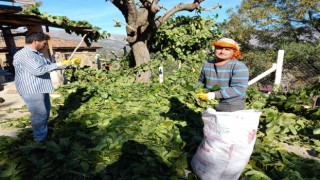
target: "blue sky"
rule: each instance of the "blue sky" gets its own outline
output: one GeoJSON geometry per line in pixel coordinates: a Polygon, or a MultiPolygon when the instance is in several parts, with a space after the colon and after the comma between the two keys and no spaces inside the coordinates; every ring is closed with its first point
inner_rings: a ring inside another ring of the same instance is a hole
{"type": "MultiPolygon", "coordinates": [[[[44,3],[40,8],[40,13],[46,12],[52,15],[66,16],[72,20],[87,20],[91,24],[99,27],[111,34],[119,34],[126,35],[125,26],[119,27],[114,27],[115,22],[113,21],[113,17],[122,22],[125,22],[123,17],[119,10],[109,1],[101,0],[40,0],[44,3]]],[[[234,8],[241,3],[241,0],[235,0],[231,1],[223,0],[205,0],[200,6],[208,8],[212,7],[218,3],[222,4],[222,8],[211,12],[202,13],[203,17],[211,16],[217,13],[219,14],[219,18],[216,20],[220,22],[227,18],[226,10],[230,8],[234,8]]],[[[161,0],[158,4],[165,7],[168,9],[170,9],[181,2],[188,3],[194,0],[161,0]]],[[[187,15],[191,16],[194,15],[194,12],[184,12],[183,15],[187,15]]],[[[165,11],[163,10],[158,13],[159,16],[165,11]]]]}

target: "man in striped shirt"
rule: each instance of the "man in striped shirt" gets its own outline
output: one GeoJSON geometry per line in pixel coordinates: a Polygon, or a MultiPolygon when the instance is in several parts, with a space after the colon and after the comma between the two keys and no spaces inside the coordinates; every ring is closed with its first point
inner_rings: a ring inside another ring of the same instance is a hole
{"type": "Polygon", "coordinates": [[[17,91],[24,101],[28,109],[31,114],[31,123],[34,137],[34,141],[38,142],[45,141],[47,134],[48,130],[47,126],[50,112],[51,105],[50,100],[49,93],[55,91],[50,77],[50,71],[65,69],[72,62],[69,60],[65,60],[58,63],[53,63],[44,57],[40,51],[46,47],[49,36],[41,32],[33,32],[26,35],[25,41],[26,45],[14,55],[13,63],[15,70],[15,83],[17,91]]]}
{"type": "Polygon", "coordinates": [[[233,39],[227,38],[223,38],[213,43],[213,45],[215,48],[215,59],[204,63],[198,82],[194,87],[197,87],[204,82],[206,88],[211,89],[215,85],[219,85],[220,89],[212,92],[206,93],[201,93],[197,94],[200,99],[205,101],[209,100],[218,99],[220,103],[215,106],[216,111],[233,112],[231,111],[243,110],[245,107],[245,101],[246,91],[248,86],[249,74],[247,66],[243,63],[236,59],[240,56],[240,50],[239,46],[233,39]]]}

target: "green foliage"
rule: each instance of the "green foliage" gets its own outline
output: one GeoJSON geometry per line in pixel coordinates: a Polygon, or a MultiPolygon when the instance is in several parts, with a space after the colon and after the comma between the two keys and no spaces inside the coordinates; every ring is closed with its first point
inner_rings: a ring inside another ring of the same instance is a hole
{"type": "Polygon", "coordinates": [[[208,56],[207,52],[211,52],[211,42],[221,37],[222,31],[221,26],[213,21],[215,20],[211,18],[203,18],[198,16],[190,17],[182,16],[178,16],[167,21],[160,27],[152,40],[153,44],[150,51],[155,53],[155,57],[161,58],[165,60],[177,60],[188,63],[193,62],[203,62],[208,56]]]}
{"type": "Polygon", "coordinates": [[[41,13],[38,8],[40,7],[40,3],[35,3],[34,5],[26,6],[21,13],[21,14],[32,15],[36,16],[44,20],[46,20],[54,24],[56,24],[65,28],[66,32],[70,34],[73,32],[77,34],[78,35],[82,35],[83,37],[86,33],[87,34],[84,40],[88,47],[89,46],[90,46],[92,42],[96,42],[99,39],[103,39],[110,36],[110,34],[105,32],[106,31],[100,32],[101,28],[97,27],[93,27],[88,21],[74,21],[65,16],[52,16],[45,12],[41,13]],[[88,32],[84,31],[86,29],[93,29],[93,31],[88,32]]]}
{"type": "MultiPolygon", "coordinates": [[[[283,44],[278,48],[284,50],[283,74],[283,78],[282,85],[288,88],[293,89],[301,88],[310,84],[314,84],[319,80],[320,60],[320,55],[319,46],[311,43],[296,43],[292,42],[283,44]],[[286,80],[287,76],[292,76],[293,80],[286,80]]],[[[250,75],[250,80],[256,77],[265,71],[272,67],[273,63],[277,63],[277,52],[273,49],[267,49],[257,48],[251,47],[251,50],[242,50],[242,56],[241,60],[248,66],[250,75]]],[[[267,85],[272,85],[274,81],[274,74],[270,74],[259,82],[260,84],[267,85]]]]}
{"type": "MultiPolygon", "coordinates": [[[[16,168],[22,168],[26,177],[33,177],[38,179],[47,178],[102,178],[126,178],[130,177],[168,179],[187,178],[184,173],[184,169],[190,169],[188,161],[202,139],[201,130],[201,111],[208,107],[206,104],[201,104],[197,98],[194,89],[187,89],[192,82],[185,83],[173,78],[167,79],[164,84],[155,83],[149,84],[135,83],[132,74],[144,69],[153,68],[152,64],[138,68],[114,72],[98,71],[90,69],[70,69],[66,72],[74,80],[60,89],[62,97],[53,101],[52,118],[49,125],[53,130],[48,142],[41,145],[36,145],[27,140],[23,143],[15,142],[19,148],[14,156],[18,156],[21,163],[16,168]]],[[[0,153],[0,159],[4,159],[2,172],[9,175],[5,177],[14,178],[13,173],[6,173],[9,169],[10,147],[0,153]]],[[[187,76],[187,74],[177,72],[175,76],[187,76]]],[[[17,171],[18,177],[23,175],[17,171]]]]}
{"type": "Polygon", "coordinates": [[[30,123],[28,118],[26,117],[24,118],[19,118],[7,120],[5,119],[0,121],[0,127],[5,128],[24,128],[31,125],[30,124],[30,123]]]}
{"type": "Polygon", "coordinates": [[[262,93],[257,93],[253,88],[249,88],[247,95],[248,95],[247,102],[247,108],[259,109],[263,111],[263,115],[261,117],[260,122],[261,128],[262,126],[261,132],[265,131],[264,133],[271,139],[279,139],[279,141],[285,141],[289,142],[288,134],[292,136],[293,139],[298,138],[291,135],[303,135],[306,136],[305,139],[312,139],[317,137],[306,138],[310,135],[308,134],[313,134],[317,136],[317,130],[315,130],[319,128],[319,123],[320,118],[319,113],[319,108],[315,107],[310,107],[311,101],[313,95],[319,93],[319,89],[317,89],[317,85],[313,87],[308,89],[299,90],[301,91],[281,92],[273,93],[266,95],[262,93]],[[308,106],[311,108],[306,108],[308,106]]]}
{"type": "Polygon", "coordinates": [[[278,179],[310,179],[308,180],[316,179],[320,176],[319,171],[319,162],[315,160],[307,159],[303,159],[293,153],[289,153],[285,150],[278,146],[274,146],[271,140],[264,139],[266,140],[261,141],[261,138],[258,138],[255,147],[254,151],[248,164],[243,174],[244,177],[239,179],[259,179],[263,180],[278,179]]]}
{"type": "Polygon", "coordinates": [[[37,2],[35,4],[27,6],[24,6],[22,10],[21,14],[32,15],[41,15],[41,12],[39,10],[40,5],[41,7],[41,3],[37,2]]]}
{"type": "Polygon", "coordinates": [[[277,56],[277,52],[272,50],[265,50],[253,49],[249,51],[243,51],[242,54],[241,61],[243,61],[247,66],[249,70],[249,74],[251,80],[252,79],[259,75],[268,69],[271,68],[273,63],[276,63],[277,56]]]}
{"type": "Polygon", "coordinates": [[[286,73],[288,73],[294,77],[294,82],[291,83],[290,88],[297,88],[306,87],[317,82],[320,78],[319,74],[320,68],[320,49],[319,51],[320,44],[304,43],[285,43],[280,48],[285,50],[285,59],[283,68],[284,68],[286,73]]]}
{"type": "Polygon", "coordinates": [[[317,65],[313,65],[320,59],[320,42],[319,44],[305,43],[297,43],[291,42],[293,43],[288,43],[282,44],[280,48],[285,50],[285,58],[287,63],[293,64],[299,67],[299,65],[304,64],[308,64],[312,66],[316,66],[317,65]]]}
{"type": "MultiPolygon", "coordinates": [[[[18,139],[0,137],[0,179],[59,179],[197,179],[190,166],[190,161],[202,139],[202,129],[201,112],[214,105],[202,103],[195,94],[203,89],[192,89],[197,80],[202,63],[208,56],[202,51],[209,46],[211,41],[220,36],[220,32],[215,30],[211,33],[211,21],[194,18],[180,18],[175,25],[168,23],[169,30],[161,29],[155,39],[154,54],[155,59],[150,62],[134,68],[128,69],[126,64],[128,60],[124,59],[120,62],[123,66],[115,71],[98,71],[86,68],[68,69],[66,73],[70,83],[60,88],[61,97],[53,100],[52,114],[49,124],[49,140],[45,143],[32,143],[32,133],[30,129],[26,129],[20,134],[18,139]],[[151,69],[152,75],[151,84],[135,83],[134,75],[139,74],[151,69]],[[164,83],[158,83],[158,68],[161,64],[165,68],[164,83]],[[206,30],[199,34],[197,28],[206,30]],[[185,170],[191,171],[186,177],[185,170]],[[191,34],[192,38],[186,37],[191,34]]],[[[320,165],[319,161],[304,158],[288,152],[280,144],[284,143],[307,147],[320,158],[320,112],[319,108],[305,108],[304,105],[309,105],[312,96],[318,94],[320,85],[317,84],[311,88],[294,91],[263,94],[254,87],[250,87],[247,92],[247,109],[256,109],[262,111],[255,147],[249,162],[240,179],[320,179],[320,165]]],[[[271,67],[276,58],[276,52],[268,51],[259,48],[251,52],[243,51],[243,59],[250,69],[250,77],[271,67]]],[[[282,47],[287,51],[286,60],[293,61],[297,57],[302,58],[303,62],[310,62],[309,59],[317,59],[309,53],[318,51],[310,45],[288,44],[282,47]],[[309,57],[302,56],[306,51],[309,57]]],[[[18,121],[28,127],[28,121],[25,118],[2,122],[9,127],[16,127],[18,121]]],[[[248,35],[239,35],[240,39],[248,35]]],[[[258,12],[264,15],[269,12],[258,12]]]]}
{"type": "MultiPolygon", "coordinates": [[[[32,143],[32,132],[26,128],[18,139],[0,138],[0,179],[21,178],[41,179],[46,178],[55,179],[60,178],[67,179],[99,179],[103,178],[112,179],[144,178],[173,179],[197,179],[190,166],[190,161],[202,139],[202,129],[201,112],[213,105],[203,104],[197,98],[195,93],[202,90],[192,88],[199,73],[192,72],[192,67],[183,64],[180,70],[172,70],[170,75],[165,75],[165,81],[161,85],[157,81],[157,69],[161,64],[165,67],[174,66],[169,61],[165,62],[153,59],[149,64],[145,64],[135,68],[113,71],[98,71],[86,68],[69,69],[65,72],[72,81],[58,90],[62,96],[53,100],[52,115],[49,124],[49,140],[45,143],[32,143]],[[150,69],[153,73],[152,84],[135,83],[132,75],[150,69]],[[187,177],[185,170],[191,171],[187,177]]],[[[262,111],[256,145],[250,160],[240,179],[306,179],[319,178],[319,162],[303,158],[287,152],[281,147],[280,143],[285,142],[289,144],[302,144],[313,149],[315,153],[320,153],[319,128],[320,130],[319,116],[311,116],[316,119],[309,119],[311,111],[305,111],[303,115],[294,108],[283,108],[288,104],[296,102],[300,105],[307,103],[308,95],[319,91],[317,84],[314,88],[289,94],[281,93],[266,95],[250,87],[247,93],[247,109],[257,109],[262,111]]]]}
{"type": "MultiPolygon", "coordinates": [[[[283,77],[282,86],[291,89],[295,89],[307,86],[316,82],[319,78],[320,63],[319,50],[319,30],[314,22],[319,20],[319,2],[310,0],[278,1],[265,1],[249,0],[244,2],[238,7],[236,12],[229,10],[230,19],[227,23],[227,27],[230,37],[234,38],[240,44],[244,62],[249,66],[250,74],[250,78],[253,78],[272,67],[272,63],[276,63],[277,57],[276,52],[280,49],[285,50],[285,54],[283,68],[283,77]],[[296,7],[300,7],[298,11],[296,7]]],[[[265,85],[272,85],[274,78],[273,73],[258,83],[265,85]]]]}
{"type": "MultiPolygon", "coordinates": [[[[24,129],[17,139],[0,137],[0,179],[59,179],[164,179],[197,179],[190,166],[190,162],[203,137],[202,128],[201,113],[214,104],[205,104],[197,98],[196,93],[204,89],[192,89],[199,74],[191,63],[182,63],[180,69],[177,61],[169,61],[153,60],[148,63],[134,68],[117,69],[116,71],[105,71],[79,67],[66,70],[66,74],[70,82],[58,89],[62,97],[53,100],[52,114],[49,123],[50,132],[46,143],[32,143],[32,132],[29,128],[24,129]],[[133,74],[138,74],[151,69],[152,75],[152,83],[135,83],[133,74]],[[165,75],[164,83],[158,83],[158,68],[161,64],[170,73],[165,75]],[[187,176],[184,171],[191,171],[187,176]]],[[[256,109],[262,111],[256,143],[252,156],[240,179],[319,179],[319,161],[303,158],[288,152],[281,146],[282,142],[293,145],[298,144],[309,148],[319,157],[320,149],[319,133],[320,125],[320,111],[316,109],[304,110],[299,108],[308,103],[313,94],[319,93],[319,83],[313,87],[299,91],[273,93],[268,95],[261,93],[251,86],[247,92],[247,109],[256,109]]],[[[5,121],[13,124],[17,121],[26,122],[24,118],[17,120],[5,121]]]]}
{"type": "Polygon", "coordinates": [[[317,130],[319,127],[320,116],[314,114],[320,108],[311,108],[307,109],[302,106],[305,105],[309,105],[311,96],[307,96],[307,94],[311,95],[316,92],[318,92],[317,85],[309,89],[301,91],[294,91],[290,93],[281,92],[269,94],[259,93],[255,88],[257,87],[250,87],[247,92],[247,109],[258,109],[262,111],[262,114],[260,118],[259,131],[257,135],[257,141],[252,155],[250,161],[242,175],[242,179],[254,178],[261,179],[282,179],[286,178],[291,179],[315,179],[319,178],[320,174],[318,173],[319,167],[318,161],[309,159],[302,159],[298,156],[292,153],[288,153],[281,145],[282,142],[292,145],[308,147],[312,151],[319,155],[319,144],[317,130]]]}
{"type": "Polygon", "coordinates": [[[318,1],[310,0],[298,0],[284,1],[280,0],[270,1],[248,0],[246,1],[242,1],[236,12],[229,10],[230,17],[230,21],[228,21],[228,31],[240,42],[246,42],[242,44],[249,45],[249,40],[253,38],[257,39],[262,45],[279,44],[286,42],[305,42],[303,41],[315,42],[315,40],[319,39],[316,34],[320,32],[318,27],[319,23],[319,13],[320,5],[318,1]]]}

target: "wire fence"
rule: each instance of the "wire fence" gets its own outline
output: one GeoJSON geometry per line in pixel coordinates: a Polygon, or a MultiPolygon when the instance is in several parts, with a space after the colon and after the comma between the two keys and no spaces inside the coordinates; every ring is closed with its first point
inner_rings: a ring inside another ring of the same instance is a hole
{"type": "MultiPolygon", "coordinates": [[[[284,90],[298,90],[302,88],[305,88],[312,87],[312,85],[320,81],[320,66],[317,62],[311,63],[302,62],[296,61],[284,61],[283,64],[283,68],[281,82],[281,86],[282,86],[284,90]]],[[[273,72],[258,82],[261,87],[261,90],[270,91],[271,91],[270,86],[271,88],[274,84],[275,78],[275,72],[273,72]]],[[[320,65],[320,60],[319,63],[320,65]]]]}
{"type": "Polygon", "coordinates": [[[282,80],[284,87],[288,88],[293,90],[307,87],[311,87],[315,83],[320,81],[320,67],[316,66],[313,61],[310,63],[289,61],[289,62],[284,63],[283,67],[284,71],[283,72],[283,76],[282,80]]]}

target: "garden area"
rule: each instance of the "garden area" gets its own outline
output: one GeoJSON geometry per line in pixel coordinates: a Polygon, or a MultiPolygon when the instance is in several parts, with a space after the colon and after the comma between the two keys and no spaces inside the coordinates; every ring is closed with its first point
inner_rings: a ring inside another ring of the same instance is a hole
{"type": "MultiPolygon", "coordinates": [[[[204,103],[198,100],[192,87],[193,83],[197,76],[197,72],[191,73],[193,68],[186,66],[165,79],[164,83],[158,83],[156,78],[151,84],[134,83],[133,69],[114,72],[106,72],[83,68],[69,69],[71,82],[58,90],[62,97],[53,99],[53,109],[49,124],[49,137],[46,143],[36,143],[32,141],[32,132],[30,128],[23,129],[17,139],[1,137],[1,179],[25,178],[30,179],[56,178],[80,179],[197,179],[190,167],[190,161],[202,139],[202,124],[201,113],[213,104],[204,103]]],[[[246,109],[254,109],[262,111],[257,139],[252,156],[241,177],[243,179],[316,179],[320,177],[319,170],[320,164],[319,160],[320,144],[319,138],[320,130],[320,111],[318,107],[305,109],[303,105],[310,102],[310,95],[319,93],[319,84],[311,88],[299,91],[264,94],[253,87],[248,90],[246,109]],[[283,143],[306,148],[314,155],[313,159],[300,156],[288,151],[284,148],[283,143]]],[[[3,120],[1,126],[21,128],[30,126],[29,117],[3,120]]],[[[147,67],[157,67],[158,63],[147,67]]]]}
{"type": "MultiPolygon", "coordinates": [[[[202,86],[194,88],[198,80],[203,62],[213,58],[211,42],[225,36],[224,30],[228,29],[228,36],[237,40],[241,46],[241,60],[249,67],[250,80],[270,68],[277,58],[277,50],[281,49],[285,51],[283,85],[265,92],[261,92],[261,86],[272,85],[274,74],[248,87],[245,108],[261,111],[255,145],[250,159],[240,177],[241,180],[267,180],[276,179],[315,180],[320,179],[320,109],[312,99],[320,94],[319,57],[319,41],[294,41],[290,29],[284,38],[280,39],[273,34],[269,34],[269,30],[258,28],[254,32],[252,27],[236,22],[243,17],[231,12],[230,22],[217,23],[211,18],[179,16],[167,20],[149,40],[150,61],[142,63],[134,60],[133,54],[110,60],[112,66],[111,70],[99,70],[86,67],[74,66],[67,69],[64,74],[68,82],[54,91],[61,96],[51,99],[52,107],[50,115],[48,141],[41,143],[34,142],[29,116],[0,120],[0,127],[7,129],[21,128],[17,138],[0,136],[0,179],[155,179],[199,179],[193,171],[190,163],[203,138],[203,127],[202,114],[206,109],[214,107],[216,102],[203,102],[195,94],[207,90],[202,86]],[[253,35],[260,37],[259,43],[251,44],[245,39],[253,35]],[[143,76],[147,71],[150,75],[149,82],[139,81],[138,76],[143,76]],[[159,66],[163,67],[164,82],[159,81],[159,66]],[[235,25],[248,27],[235,29],[235,25]],[[308,69],[302,69],[305,64],[309,64],[308,69]],[[273,37],[272,45],[268,44],[273,37]]],[[[241,8],[249,8],[246,3],[241,8]]],[[[24,106],[21,111],[28,111],[24,106]]]]}

